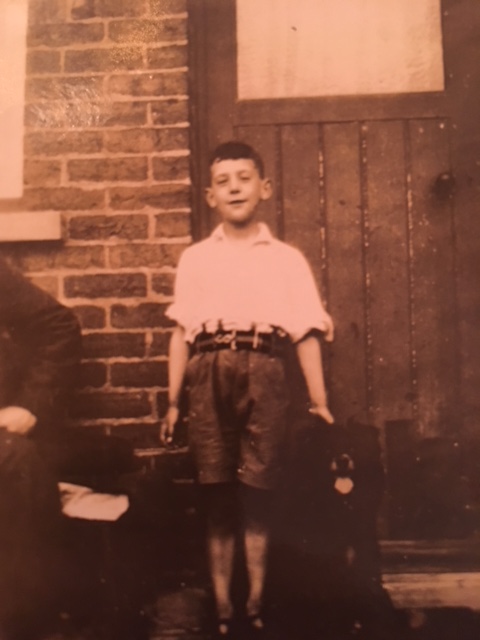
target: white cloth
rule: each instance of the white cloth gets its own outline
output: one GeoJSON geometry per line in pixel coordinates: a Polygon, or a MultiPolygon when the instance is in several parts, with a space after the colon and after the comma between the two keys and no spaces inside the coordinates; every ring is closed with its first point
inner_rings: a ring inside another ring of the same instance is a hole
{"type": "Polygon", "coordinates": [[[294,342],[302,338],[309,330],[316,329],[330,334],[332,330],[332,321],[322,304],[310,267],[300,251],[274,238],[265,224],[261,222],[258,235],[248,243],[231,242],[225,235],[223,225],[219,225],[208,238],[186,249],[180,259],[176,278],[174,303],[167,309],[167,316],[174,320],[186,330],[186,341],[192,342],[204,324],[208,332],[216,332],[220,320],[225,330],[250,330],[254,327],[261,332],[269,332],[274,327],[280,327],[288,333],[294,342]]]}
{"type": "Polygon", "coordinates": [[[62,482],[58,483],[62,508],[62,513],[68,517],[88,520],[103,521],[116,521],[129,509],[129,501],[128,496],[124,495],[107,494],[96,492],[90,488],[70,483],[62,482]]]}

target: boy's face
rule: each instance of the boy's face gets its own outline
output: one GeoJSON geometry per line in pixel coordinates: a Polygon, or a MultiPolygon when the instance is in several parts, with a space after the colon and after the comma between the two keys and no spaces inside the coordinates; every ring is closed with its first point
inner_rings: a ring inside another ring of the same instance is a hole
{"type": "Polygon", "coordinates": [[[214,162],[211,168],[211,185],[206,191],[206,195],[209,206],[218,210],[224,222],[228,222],[236,226],[247,226],[254,218],[258,203],[269,198],[272,190],[270,180],[261,177],[252,159],[229,159],[214,162]]]}

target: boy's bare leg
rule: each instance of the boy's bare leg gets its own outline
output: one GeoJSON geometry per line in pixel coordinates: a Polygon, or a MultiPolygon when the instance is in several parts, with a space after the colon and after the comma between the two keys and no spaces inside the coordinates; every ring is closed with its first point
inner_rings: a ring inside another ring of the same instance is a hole
{"type": "Polygon", "coordinates": [[[244,537],[246,564],[249,581],[249,592],[246,604],[246,613],[252,620],[252,624],[260,629],[264,626],[261,617],[267,566],[270,532],[270,526],[271,492],[242,485],[241,491],[244,521],[244,537]]]}
{"type": "MultiPolygon", "coordinates": [[[[233,615],[233,606],[231,598],[231,590],[235,551],[236,532],[238,520],[238,511],[237,488],[234,483],[223,483],[203,486],[207,520],[207,546],[209,562],[209,567],[218,618],[225,620],[231,619],[233,615]]],[[[226,634],[227,630],[219,629],[220,633],[226,634]]]]}
{"type": "Polygon", "coordinates": [[[233,606],[231,600],[231,588],[235,548],[235,536],[232,534],[225,534],[224,532],[214,531],[210,528],[207,541],[209,556],[211,579],[215,598],[217,613],[219,619],[231,619],[233,614],[233,606]]]}
{"type": "MultiPolygon", "coordinates": [[[[266,524],[262,527],[259,523],[255,523],[255,525],[249,524],[245,531],[245,550],[247,570],[249,579],[249,593],[246,605],[246,610],[247,616],[251,617],[260,616],[263,602],[263,598],[266,574],[269,539],[269,532],[266,524]]],[[[252,622],[259,627],[264,627],[260,617],[252,622]]]]}

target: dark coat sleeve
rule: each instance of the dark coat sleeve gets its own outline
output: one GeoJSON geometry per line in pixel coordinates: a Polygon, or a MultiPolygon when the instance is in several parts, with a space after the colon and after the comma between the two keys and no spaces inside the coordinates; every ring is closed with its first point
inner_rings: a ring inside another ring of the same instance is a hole
{"type": "Polygon", "coordinates": [[[11,269],[4,261],[0,259],[0,325],[7,331],[13,347],[15,361],[10,368],[17,371],[16,383],[10,394],[9,404],[23,407],[31,411],[37,418],[36,433],[48,431],[56,426],[63,419],[71,393],[75,385],[81,353],[81,334],[78,322],[73,312],[27,280],[23,275],[11,269]]]}

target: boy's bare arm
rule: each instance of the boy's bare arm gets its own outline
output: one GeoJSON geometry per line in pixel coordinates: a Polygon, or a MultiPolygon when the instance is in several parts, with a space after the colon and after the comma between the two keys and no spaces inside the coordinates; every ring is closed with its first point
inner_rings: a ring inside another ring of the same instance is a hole
{"type": "Polygon", "coordinates": [[[181,326],[177,325],[172,334],[169,347],[169,408],[160,428],[160,440],[165,444],[172,441],[175,425],[177,423],[179,415],[179,409],[178,405],[189,355],[188,343],[185,340],[185,331],[181,326]]]}
{"type": "Polygon", "coordinates": [[[320,343],[316,337],[311,335],[296,343],[296,349],[302,371],[303,371],[312,405],[310,409],[311,413],[319,416],[324,419],[327,423],[332,424],[334,419],[327,406],[327,399],[324,380],[321,350],[320,343]]]}

